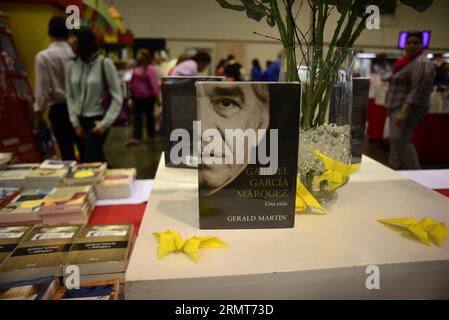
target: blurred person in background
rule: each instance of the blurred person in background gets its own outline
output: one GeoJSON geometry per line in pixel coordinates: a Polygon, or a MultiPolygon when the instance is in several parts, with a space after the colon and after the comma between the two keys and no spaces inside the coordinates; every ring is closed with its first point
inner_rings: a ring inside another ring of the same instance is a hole
{"type": "Polygon", "coordinates": [[[281,64],[282,56],[283,52],[279,53],[276,61],[271,63],[263,73],[262,72],[261,81],[278,82],[280,77],[281,64]]]}
{"type": "Polygon", "coordinates": [[[35,97],[34,110],[36,114],[35,131],[40,130],[42,123],[43,114],[48,106],[49,110],[48,116],[51,123],[52,129],[60,150],[62,160],[76,160],[75,153],[75,144],[81,149],[81,140],[77,138],[69,119],[68,109],[65,94],[65,68],[67,63],[74,55],[72,50],[67,41],[69,36],[69,31],[66,27],[66,21],[65,17],[55,16],[50,19],[48,26],[48,34],[51,39],[51,43],[49,47],[36,55],[35,62],[35,97]]]}
{"type": "Polygon", "coordinates": [[[228,81],[242,81],[242,75],[244,72],[240,63],[239,63],[235,60],[235,56],[232,54],[230,54],[227,59],[227,63],[224,69],[224,73],[228,81]]]}
{"type": "Polygon", "coordinates": [[[208,52],[202,51],[198,51],[194,56],[182,62],[176,66],[172,73],[173,76],[197,76],[203,72],[207,69],[211,62],[211,58],[208,52]]]}
{"type": "Polygon", "coordinates": [[[90,28],[83,27],[74,31],[70,41],[76,57],[68,62],[66,76],[66,97],[68,106],[70,121],[78,137],[82,138],[83,162],[106,162],[103,149],[110,126],[115,122],[122,108],[123,100],[123,94],[117,70],[112,60],[101,55],[94,32],[90,28]],[[109,95],[111,102],[105,107],[105,95],[109,95]]]}
{"type": "Polygon", "coordinates": [[[258,59],[253,59],[252,62],[251,77],[251,81],[260,81],[262,74],[262,69],[260,63],[258,59]]]}
{"type": "Polygon", "coordinates": [[[431,61],[428,60],[422,46],[422,34],[419,32],[410,32],[407,37],[405,51],[406,55],[396,61],[393,68],[386,104],[389,113],[390,123],[390,152],[389,163],[391,168],[395,170],[402,169],[415,170],[420,169],[420,165],[416,150],[411,140],[412,135],[418,123],[424,119],[429,109],[429,103],[435,76],[435,69],[431,61]]]}
{"type": "Polygon", "coordinates": [[[136,59],[137,65],[133,70],[133,74],[129,84],[129,89],[132,96],[134,121],[133,122],[133,137],[127,144],[127,146],[142,144],[142,125],[143,115],[145,115],[146,120],[147,132],[148,138],[153,138],[155,135],[154,109],[158,93],[160,89],[158,75],[156,70],[152,63],[152,57],[150,53],[147,49],[141,49],[137,52],[136,59]]]}
{"type": "Polygon", "coordinates": [[[183,52],[176,60],[176,62],[171,68],[168,72],[168,76],[172,76],[173,74],[173,72],[176,67],[176,66],[185,61],[189,59],[189,58],[188,54],[184,53],[183,52]]]}
{"type": "Polygon", "coordinates": [[[225,74],[225,68],[227,64],[227,63],[226,59],[221,59],[219,63],[216,67],[215,74],[217,76],[224,76],[225,74]]]}

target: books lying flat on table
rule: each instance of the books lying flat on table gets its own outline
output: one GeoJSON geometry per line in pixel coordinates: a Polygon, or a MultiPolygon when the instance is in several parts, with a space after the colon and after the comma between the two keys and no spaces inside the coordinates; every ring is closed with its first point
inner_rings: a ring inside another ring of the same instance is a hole
{"type": "Polygon", "coordinates": [[[55,170],[62,169],[66,169],[69,171],[70,171],[75,167],[77,162],[75,161],[71,161],[51,160],[45,160],[40,166],[41,169],[46,169],[55,170]]]}
{"type": "Polygon", "coordinates": [[[41,222],[41,219],[38,212],[44,202],[44,200],[50,192],[50,189],[34,189],[21,192],[17,197],[4,207],[0,209],[0,225],[9,225],[32,224],[37,224],[41,222]]]}
{"type": "Polygon", "coordinates": [[[26,188],[26,177],[35,169],[39,167],[39,164],[18,164],[16,165],[10,165],[0,171],[0,187],[9,187],[26,188]]]}
{"type": "Polygon", "coordinates": [[[99,162],[98,163],[94,163],[80,164],[76,165],[72,171],[64,179],[64,184],[69,186],[76,185],[92,185],[101,182],[104,177],[105,171],[107,167],[107,163],[99,162]]]}
{"type": "Polygon", "coordinates": [[[31,226],[14,226],[10,227],[0,227],[0,267],[3,263],[30,232],[32,228],[31,226]]]}
{"type": "Polygon", "coordinates": [[[226,82],[197,82],[198,118],[201,122],[202,138],[201,162],[198,168],[200,229],[235,229],[290,228],[294,226],[295,212],[300,105],[300,83],[226,82]]]}
{"type": "Polygon", "coordinates": [[[15,282],[4,284],[0,284],[0,300],[51,300],[57,291],[59,284],[59,280],[53,277],[44,277],[44,278],[22,281],[15,282]]]}
{"type": "Polygon", "coordinates": [[[194,134],[193,121],[197,121],[197,107],[195,82],[200,81],[224,81],[225,77],[204,77],[199,76],[195,77],[163,77],[161,89],[164,130],[164,142],[165,166],[170,167],[197,168],[197,161],[193,154],[193,138],[194,134]],[[190,152],[187,154],[179,155],[178,160],[171,157],[171,150],[177,155],[176,146],[181,146],[190,152]],[[172,133],[175,136],[171,137],[172,133]]]}
{"type": "Polygon", "coordinates": [[[4,188],[0,187],[0,208],[4,207],[5,206],[13,200],[16,196],[20,194],[20,189],[18,188],[4,188]]]}
{"type": "Polygon", "coordinates": [[[6,165],[12,160],[13,154],[11,153],[0,153],[0,168],[6,165]]]}
{"type": "MultiPolygon", "coordinates": [[[[91,225],[85,227],[71,249],[66,258],[65,265],[75,265],[79,267],[81,276],[93,275],[97,275],[97,280],[99,275],[104,274],[124,273],[127,267],[129,255],[133,240],[133,225],[91,225]]],[[[107,274],[102,280],[110,278],[107,274]]]]}
{"type": "Polygon", "coordinates": [[[73,187],[68,187],[54,188],[46,198],[38,213],[44,224],[48,225],[67,224],[80,223],[84,224],[88,222],[89,217],[95,206],[96,198],[95,190],[93,186],[77,186],[73,187]]]}
{"type": "Polygon", "coordinates": [[[0,283],[33,279],[43,277],[51,276],[58,277],[62,277],[62,265],[66,258],[66,254],[70,251],[73,243],[77,238],[79,233],[83,225],[68,225],[70,226],[50,227],[35,227],[27,236],[0,268],[0,283]]]}
{"type": "Polygon", "coordinates": [[[80,289],[73,289],[69,290],[65,287],[60,287],[54,296],[52,300],[118,300],[119,293],[120,287],[118,280],[114,279],[115,280],[102,281],[98,282],[82,283],[80,285],[80,289]]]}
{"type": "Polygon", "coordinates": [[[53,188],[57,186],[68,173],[68,169],[64,168],[60,169],[45,169],[39,168],[32,171],[27,175],[25,183],[27,188],[31,189],[40,188],[53,188]]]}
{"type": "Polygon", "coordinates": [[[96,187],[98,199],[108,199],[127,198],[131,196],[132,186],[136,178],[136,169],[133,168],[129,169],[116,169],[106,170],[105,176],[102,182],[99,183],[96,187]]]}

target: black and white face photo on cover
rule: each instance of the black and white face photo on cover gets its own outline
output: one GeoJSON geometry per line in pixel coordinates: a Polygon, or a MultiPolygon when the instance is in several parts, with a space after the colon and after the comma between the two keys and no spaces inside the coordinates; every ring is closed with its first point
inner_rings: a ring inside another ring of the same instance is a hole
{"type": "Polygon", "coordinates": [[[260,129],[268,130],[270,120],[270,110],[269,87],[265,84],[237,83],[212,83],[198,86],[197,96],[198,100],[198,119],[201,123],[201,134],[203,138],[201,142],[201,151],[202,161],[199,167],[199,182],[200,188],[206,195],[210,195],[218,191],[236,179],[248,165],[250,160],[248,156],[250,150],[255,150],[260,139],[244,139],[243,150],[237,151],[236,139],[226,139],[225,130],[235,130],[240,129],[244,132],[249,129],[254,130],[257,134],[260,129]],[[214,129],[219,137],[222,148],[220,153],[215,149],[210,149],[210,141],[205,141],[204,136],[205,130],[214,129]],[[210,164],[204,163],[206,158],[212,158],[223,164],[210,164]],[[243,152],[243,161],[236,161],[238,152],[243,152]],[[232,164],[225,163],[225,157],[232,157],[232,164]]]}

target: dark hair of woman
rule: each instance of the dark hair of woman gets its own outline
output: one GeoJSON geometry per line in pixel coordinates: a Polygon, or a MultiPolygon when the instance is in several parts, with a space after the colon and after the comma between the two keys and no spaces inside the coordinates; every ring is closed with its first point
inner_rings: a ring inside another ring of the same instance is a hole
{"type": "Polygon", "coordinates": [[[138,56],[140,54],[142,59],[141,62],[141,64],[144,68],[145,70],[153,61],[153,56],[151,52],[147,49],[143,48],[144,49],[139,49],[138,54],[137,52],[138,56]]]}
{"type": "Polygon", "coordinates": [[[261,70],[261,66],[259,60],[257,59],[253,59],[252,61],[252,65],[253,67],[259,69],[257,70],[261,70]]]}
{"type": "Polygon", "coordinates": [[[89,28],[85,27],[81,27],[80,29],[74,31],[73,33],[77,40],[77,44],[76,55],[84,62],[89,62],[99,50],[99,48],[96,37],[93,31],[89,28]]]}
{"type": "Polygon", "coordinates": [[[209,54],[210,53],[208,53],[204,51],[199,51],[191,58],[197,62],[209,63],[211,62],[211,58],[209,54]]]}

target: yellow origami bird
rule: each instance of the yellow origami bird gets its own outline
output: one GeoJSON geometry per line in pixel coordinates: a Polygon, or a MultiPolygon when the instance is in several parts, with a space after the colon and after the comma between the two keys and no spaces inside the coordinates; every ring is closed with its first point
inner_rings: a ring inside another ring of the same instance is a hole
{"type": "Polygon", "coordinates": [[[227,244],[217,237],[199,237],[193,236],[186,240],[181,237],[178,232],[167,231],[165,232],[159,232],[153,233],[160,241],[159,245],[158,258],[159,259],[171,253],[180,252],[184,252],[190,256],[195,263],[199,262],[198,261],[198,253],[199,249],[206,248],[225,248],[229,246],[227,244]]]}
{"type": "Polygon", "coordinates": [[[344,183],[347,177],[354,173],[360,168],[360,164],[347,164],[337,161],[322,154],[315,150],[309,150],[317,157],[321,160],[326,170],[322,175],[314,179],[314,183],[318,184],[322,181],[326,180],[330,182],[329,190],[334,190],[340,186],[344,183]]]}
{"type": "Polygon", "coordinates": [[[307,189],[301,182],[300,179],[297,179],[296,198],[295,212],[298,213],[303,211],[309,206],[313,208],[317,209],[323,213],[323,214],[327,214],[325,210],[316,199],[307,189]]]}
{"type": "Polygon", "coordinates": [[[430,241],[432,240],[437,246],[441,246],[444,242],[447,236],[448,232],[447,228],[445,224],[434,220],[430,218],[424,218],[418,223],[415,218],[408,218],[402,218],[384,219],[378,220],[378,222],[403,228],[408,231],[415,236],[422,242],[430,247],[430,241]]]}
{"type": "MultiPolygon", "coordinates": [[[[313,184],[320,184],[321,181],[330,181],[329,189],[330,191],[334,190],[343,184],[348,176],[359,170],[360,164],[348,165],[328,157],[311,148],[310,150],[313,154],[321,160],[326,170],[322,175],[314,179],[313,184]]],[[[327,214],[325,210],[316,199],[298,179],[297,182],[295,212],[299,213],[305,210],[309,206],[318,210],[325,214],[327,214]]]]}

